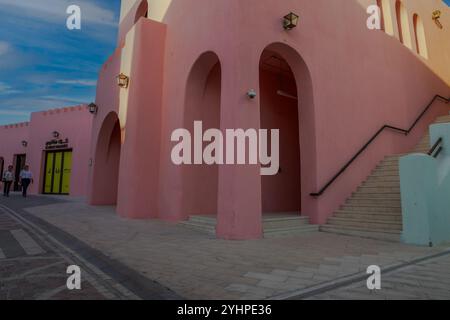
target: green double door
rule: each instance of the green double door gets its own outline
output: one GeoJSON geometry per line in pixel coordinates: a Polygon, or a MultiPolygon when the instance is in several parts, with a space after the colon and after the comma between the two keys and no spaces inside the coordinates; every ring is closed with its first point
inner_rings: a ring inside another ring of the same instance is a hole
{"type": "Polygon", "coordinates": [[[63,194],[68,195],[70,192],[71,170],[72,168],[72,151],[58,151],[56,152],[47,152],[46,157],[46,167],[44,187],[44,194],[63,194]]]}

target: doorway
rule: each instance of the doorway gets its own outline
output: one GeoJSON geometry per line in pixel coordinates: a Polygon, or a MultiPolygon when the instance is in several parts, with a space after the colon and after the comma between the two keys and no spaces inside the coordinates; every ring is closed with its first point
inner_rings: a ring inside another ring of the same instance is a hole
{"type": "Polygon", "coordinates": [[[280,157],[280,168],[278,174],[273,176],[262,176],[262,211],[266,216],[272,214],[279,214],[300,215],[301,209],[301,184],[299,126],[298,101],[297,83],[291,68],[285,59],[277,52],[266,49],[262,55],[260,65],[260,89],[261,93],[260,112],[261,128],[269,130],[279,129],[280,135],[279,147],[280,157]]]}
{"type": "Polygon", "coordinates": [[[4,178],[3,177],[4,167],[4,160],[1,156],[0,159],[0,179],[4,178]]]}
{"type": "Polygon", "coordinates": [[[13,191],[18,192],[20,192],[22,189],[20,185],[19,186],[20,174],[21,172],[25,166],[26,162],[26,156],[25,154],[21,154],[19,155],[15,155],[15,178],[14,182],[13,191]]]}
{"type": "Polygon", "coordinates": [[[46,194],[70,195],[71,168],[72,170],[72,153],[71,149],[66,151],[52,151],[46,153],[45,169],[44,184],[44,188],[43,193],[46,194]]]}

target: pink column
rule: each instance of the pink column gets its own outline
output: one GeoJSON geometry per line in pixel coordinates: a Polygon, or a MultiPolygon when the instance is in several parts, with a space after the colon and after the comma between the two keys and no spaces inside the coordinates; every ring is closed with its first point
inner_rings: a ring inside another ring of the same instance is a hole
{"type": "Polygon", "coordinates": [[[122,216],[130,218],[154,218],[158,216],[157,203],[159,175],[159,163],[161,132],[161,118],[164,54],[165,47],[166,25],[146,19],[141,19],[136,25],[136,36],[133,61],[133,67],[130,77],[129,96],[124,144],[122,149],[120,166],[118,196],[117,212],[122,216]]]}
{"type": "MultiPolygon", "coordinates": [[[[218,223],[217,228],[217,237],[225,239],[256,239],[262,237],[261,205],[261,178],[259,165],[224,165],[219,167],[218,223]]],[[[250,128],[259,130],[260,125],[259,91],[258,97],[252,100],[248,98],[247,93],[249,89],[259,89],[259,59],[251,54],[251,50],[242,50],[239,56],[227,56],[222,63],[222,93],[221,116],[221,130],[241,128],[245,130],[250,128]]]]}

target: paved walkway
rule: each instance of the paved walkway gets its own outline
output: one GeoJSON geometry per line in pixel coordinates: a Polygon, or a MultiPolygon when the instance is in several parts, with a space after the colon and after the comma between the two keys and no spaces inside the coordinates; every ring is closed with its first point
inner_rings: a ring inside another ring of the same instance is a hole
{"type": "Polygon", "coordinates": [[[191,299],[243,299],[292,298],[300,291],[343,279],[347,276],[364,274],[368,266],[375,264],[383,268],[409,262],[421,257],[442,252],[449,248],[441,247],[435,248],[417,247],[394,243],[317,232],[289,238],[267,239],[255,241],[226,241],[213,239],[202,233],[178,225],[155,220],[127,220],[119,218],[111,207],[90,207],[79,201],[73,202],[59,202],[52,204],[32,206],[26,210],[33,218],[47,223],[83,241],[83,243],[103,254],[113,261],[121,263],[163,288],[169,288],[179,297],[191,299]]]}
{"type": "Polygon", "coordinates": [[[399,299],[416,300],[428,299],[435,300],[450,300],[450,254],[437,258],[418,263],[414,265],[399,269],[394,272],[386,274],[382,276],[382,290],[368,291],[365,281],[355,283],[355,284],[310,297],[309,299],[319,300],[365,300],[369,299],[378,300],[395,300],[399,299]]]}
{"type": "Polygon", "coordinates": [[[22,210],[23,206],[60,202],[52,198],[42,197],[31,197],[25,200],[18,196],[13,196],[9,199],[0,198],[0,300],[97,300],[112,299],[116,300],[161,299],[172,299],[180,298],[166,288],[143,277],[134,271],[107,257],[74,238],[44,222],[31,216],[22,210]],[[67,280],[70,275],[66,273],[67,268],[72,265],[80,266],[81,271],[81,290],[68,290],[67,285],[67,280]]]}

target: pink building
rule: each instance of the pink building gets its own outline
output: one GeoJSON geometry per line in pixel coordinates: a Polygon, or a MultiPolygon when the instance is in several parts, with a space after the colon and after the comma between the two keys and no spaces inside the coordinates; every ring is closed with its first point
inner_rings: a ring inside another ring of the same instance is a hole
{"type": "Polygon", "coordinates": [[[217,217],[217,236],[226,239],[248,239],[261,237],[263,214],[290,213],[310,217],[312,224],[324,224],[366,178],[381,159],[387,155],[408,152],[420,139],[436,116],[448,114],[449,108],[443,99],[436,99],[407,136],[386,129],[343,171],[341,170],[379,128],[386,124],[408,129],[434,96],[450,97],[450,10],[439,0],[372,1],[368,0],[284,0],[280,1],[258,0],[123,0],[117,49],[104,65],[99,76],[96,103],[99,109],[93,123],[92,164],[89,180],[89,203],[97,205],[117,205],[117,214],[130,218],[155,218],[173,221],[187,220],[191,215],[209,215],[217,217]],[[260,165],[207,165],[177,166],[171,160],[171,132],[180,128],[192,129],[194,120],[202,120],[204,128],[280,129],[280,172],[274,176],[260,176],[260,165]],[[368,5],[381,5],[381,31],[367,28],[368,5]],[[283,27],[283,17],[291,12],[299,16],[298,26],[289,30],[283,27]],[[119,73],[125,76],[120,87],[116,81],[119,73]],[[257,93],[253,100],[247,94],[251,89],[257,93]],[[440,10],[440,18],[432,19],[435,10],[440,10]]]}
{"type": "Polygon", "coordinates": [[[28,164],[34,175],[34,184],[30,186],[30,194],[69,194],[73,196],[86,196],[89,161],[89,151],[92,122],[92,116],[85,105],[77,106],[32,113],[30,122],[3,126],[0,127],[0,170],[5,170],[10,165],[14,166],[16,181],[14,185],[14,190],[19,192],[18,176],[24,165],[28,164]]]}
{"type": "Polygon", "coordinates": [[[266,217],[307,217],[313,225],[324,225],[361,187],[375,190],[353,203],[354,216],[380,215],[378,221],[388,214],[402,214],[396,203],[399,193],[395,176],[382,177],[368,185],[366,179],[385,156],[410,152],[438,116],[448,115],[450,90],[450,10],[439,0],[314,0],[214,0],[123,0],[117,48],[101,69],[98,82],[95,115],[90,114],[84,106],[34,113],[29,123],[0,127],[0,153],[4,166],[12,162],[17,168],[28,162],[37,177],[31,192],[84,195],[86,185],[89,204],[97,205],[116,205],[118,214],[124,217],[142,219],[156,218],[177,222],[199,215],[214,219],[216,236],[226,239],[252,239],[262,237],[266,217]],[[275,176],[260,176],[261,165],[176,165],[171,158],[173,146],[172,133],[179,128],[194,132],[194,121],[202,121],[203,129],[280,129],[280,169],[275,176]],[[373,16],[379,17],[381,30],[370,28],[373,16]],[[285,20],[290,12],[300,18],[291,25],[285,20]]]}

